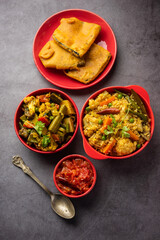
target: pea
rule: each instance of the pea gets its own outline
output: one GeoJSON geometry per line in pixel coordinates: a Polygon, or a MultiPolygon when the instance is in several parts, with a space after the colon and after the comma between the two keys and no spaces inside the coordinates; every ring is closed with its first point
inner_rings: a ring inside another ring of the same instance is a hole
{"type": "Polygon", "coordinates": [[[133,117],[132,119],[131,117],[129,120],[130,123],[133,123],[134,121],[133,117]]]}
{"type": "Polygon", "coordinates": [[[91,108],[87,107],[84,109],[88,112],[91,110],[89,109],[91,108]]]}
{"type": "Polygon", "coordinates": [[[106,136],[104,134],[102,137],[102,140],[106,140],[106,136]]]}
{"type": "Polygon", "coordinates": [[[103,120],[101,118],[98,123],[101,125],[103,124],[103,120]]]}
{"type": "Polygon", "coordinates": [[[141,148],[141,144],[137,144],[136,148],[137,146],[137,149],[139,149],[141,148]]]}
{"type": "Polygon", "coordinates": [[[39,112],[39,108],[37,106],[35,109],[35,112],[39,112]]]}
{"type": "Polygon", "coordinates": [[[109,102],[108,107],[111,107],[112,105],[112,103],[110,103],[109,102]]]}
{"type": "Polygon", "coordinates": [[[117,99],[122,99],[122,94],[120,92],[117,97],[119,98],[117,99]]]}

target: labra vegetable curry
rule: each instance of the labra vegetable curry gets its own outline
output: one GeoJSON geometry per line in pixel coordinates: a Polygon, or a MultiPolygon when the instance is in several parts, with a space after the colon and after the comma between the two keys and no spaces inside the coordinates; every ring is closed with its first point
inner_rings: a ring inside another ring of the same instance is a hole
{"type": "Polygon", "coordinates": [[[83,118],[83,128],[84,134],[87,138],[90,145],[98,151],[106,155],[117,156],[124,156],[132,153],[139,149],[143,146],[146,141],[149,141],[150,137],[150,120],[145,107],[140,97],[133,89],[128,93],[121,92],[115,89],[114,93],[110,93],[105,90],[94,99],[90,99],[88,105],[85,110],[85,114],[83,118]]]}
{"type": "Polygon", "coordinates": [[[69,100],[64,99],[58,94],[53,92],[53,93],[50,92],[45,94],[36,96],[29,96],[24,98],[24,103],[22,109],[24,114],[20,118],[19,127],[20,125],[19,135],[25,139],[27,144],[31,146],[35,146],[37,150],[48,151],[54,151],[62,146],[70,140],[75,130],[76,120],[76,115],[75,110],[72,104],[69,100]]]}

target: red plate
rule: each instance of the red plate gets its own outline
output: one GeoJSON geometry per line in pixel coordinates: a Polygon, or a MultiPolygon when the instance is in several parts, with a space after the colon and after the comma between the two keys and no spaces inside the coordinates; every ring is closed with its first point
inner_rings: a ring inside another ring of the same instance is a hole
{"type": "Polygon", "coordinates": [[[36,65],[39,71],[48,81],[57,86],[68,89],[82,89],[87,88],[94,85],[99,82],[108,74],[112,67],[115,61],[117,50],[117,45],[115,37],[113,32],[111,28],[107,22],[99,16],[94,13],[85,10],[77,9],[70,9],[57,13],[46,20],[41,26],[37,32],[33,44],[33,57],[36,65]],[[38,56],[41,49],[46,43],[48,41],[52,39],[52,35],[55,29],[59,26],[61,18],[67,18],[70,17],[76,17],[81,20],[84,21],[99,24],[101,27],[101,31],[97,38],[95,42],[97,43],[101,42],[103,47],[107,46],[107,48],[111,53],[112,57],[109,63],[102,73],[92,82],[86,85],[75,80],[70,78],[64,74],[62,70],[50,69],[46,69],[42,64],[38,56]]]}

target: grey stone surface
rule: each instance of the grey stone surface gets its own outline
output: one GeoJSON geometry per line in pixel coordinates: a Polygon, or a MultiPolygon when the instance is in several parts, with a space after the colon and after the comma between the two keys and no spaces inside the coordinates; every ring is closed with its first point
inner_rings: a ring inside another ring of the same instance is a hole
{"type": "Polygon", "coordinates": [[[69,1],[65,0],[33,0],[22,1],[14,0],[0,0],[0,47],[1,63],[0,86],[1,105],[0,110],[0,145],[1,149],[0,156],[0,240],[7,240],[33,240],[57,239],[82,240],[86,239],[91,240],[160,240],[160,234],[160,154],[159,150],[160,136],[159,132],[160,126],[160,109],[159,105],[160,83],[160,1],[148,0],[119,0],[94,0],[90,1],[80,0],[69,1]],[[106,78],[95,86],[83,91],[63,90],[71,96],[76,103],[80,112],[85,101],[92,93],[98,89],[109,86],[137,84],[143,87],[148,91],[155,118],[155,129],[153,137],[149,145],[138,155],[129,159],[119,161],[111,160],[99,161],[90,158],[96,168],[98,177],[94,190],[87,197],[73,200],[76,210],[76,217],[72,220],[68,221],[60,218],[51,210],[49,197],[36,184],[20,170],[11,165],[11,157],[16,154],[21,155],[26,163],[34,172],[52,191],[56,191],[52,178],[55,164],[63,157],[69,154],[78,153],[86,156],[82,144],[82,140],[79,132],[71,145],[63,152],[48,156],[37,154],[25,148],[18,139],[14,131],[13,120],[16,109],[22,98],[30,92],[40,88],[49,87],[57,88],[43,78],[35,66],[32,55],[32,46],[35,33],[44,20],[55,13],[69,8],[80,8],[92,11],[104,18],[111,26],[116,36],[118,47],[117,59],[112,70],[106,78]]]}

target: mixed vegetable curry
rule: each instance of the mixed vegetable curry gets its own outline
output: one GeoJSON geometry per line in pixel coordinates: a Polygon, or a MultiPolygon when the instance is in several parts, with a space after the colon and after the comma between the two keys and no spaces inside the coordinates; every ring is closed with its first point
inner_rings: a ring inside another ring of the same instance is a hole
{"type": "Polygon", "coordinates": [[[37,96],[29,96],[24,98],[24,103],[22,109],[24,114],[20,118],[19,127],[20,125],[19,135],[25,139],[27,144],[31,146],[35,146],[37,150],[48,151],[54,151],[58,148],[62,146],[70,140],[75,130],[76,120],[76,115],[75,110],[71,102],[62,98],[61,96],[56,93],[49,93],[37,96]]]}
{"type": "Polygon", "coordinates": [[[138,94],[132,89],[130,93],[128,94],[119,91],[115,89],[115,93],[110,93],[106,91],[103,92],[96,97],[96,99],[90,99],[88,105],[85,110],[85,115],[83,119],[83,126],[84,134],[87,138],[90,145],[98,151],[106,155],[121,156],[127,155],[132,153],[143,146],[145,142],[150,139],[150,120],[147,114],[146,108],[138,94]]]}

